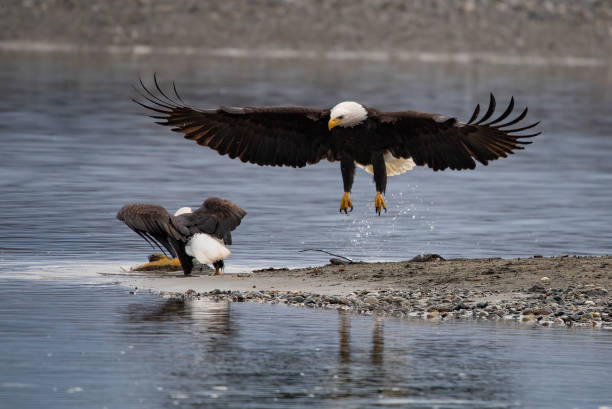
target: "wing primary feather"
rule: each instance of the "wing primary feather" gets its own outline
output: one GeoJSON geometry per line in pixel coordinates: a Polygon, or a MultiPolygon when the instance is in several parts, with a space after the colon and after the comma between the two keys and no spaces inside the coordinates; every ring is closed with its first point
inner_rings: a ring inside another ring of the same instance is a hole
{"type": "Polygon", "coordinates": [[[509,130],[505,130],[502,132],[508,133],[506,134],[523,131],[534,127],[538,125],[540,123],[539,121],[537,122],[532,124],[519,128],[509,130]]]}
{"type": "Polygon", "coordinates": [[[139,230],[135,230],[137,234],[139,234],[155,251],[155,249],[159,249],[164,255],[168,255],[166,252],[158,242],[148,234],[139,230]]]}
{"type": "Polygon", "coordinates": [[[512,111],[514,107],[515,102],[513,97],[512,96],[509,104],[506,110],[496,119],[486,124],[482,124],[485,126],[489,126],[499,122],[505,119],[512,111]]]}
{"type": "MultiPolygon", "coordinates": [[[[145,99],[151,103],[155,104],[155,106],[163,107],[169,110],[171,110],[175,108],[164,103],[162,103],[155,99],[150,99],[152,98],[148,97],[141,92],[135,87],[133,85],[133,88],[135,91],[140,97],[145,99]]],[[[138,102],[133,98],[131,99],[135,102],[138,102]]]]}
{"type": "Polygon", "coordinates": [[[156,74],[155,72],[153,76],[154,80],[154,83],[157,89],[160,93],[163,96],[169,101],[176,105],[180,105],[181,104],[166,95],[159,85],[159,83],[158,83],[156,74]]]}
{"type": "Polygon", "coordinates": [[[183,99],[182,99],[177,90],[176,86],[175,81],[172,81],[172,85],[173,85],[174,92],[177,98],[180,102],[184,103],[183,99]]]}
{"type": "Polygon", "coordinates": [[[171,113],[171,112],[150,106],[147,105],[142,103],[135,99],[132,99],[132,101],[143,107],[152,111],[168,115],[172,114],[171,113]]]}
{"type": "Polygon", "coordinates": [[[490,95],[490,100],[488,109],[484,116],[477,122],[473,125],[478,125],[482,123],[488,119],[494,113],[496,105],[496,102],[494,97],[492,93],[490,95]]]}
{"type": "Polygon", "coordinates": [[[494,128],[499,129],[508,126],[512,125],[524,119],[527,114],[528,110],[527,106],[521,113],[520,115],[513,120],[504,124],[494,126],[494,128]]]}
{"type": "Polygon", "coordinates": [[[165,101],[160,98],[151,92],[144,84],[141,77],[140,79],[139,77],[140,86],[141,84],[142,89],[156,101],[155,103],[163,106],[167,108],[172,109],[176,107],[172,105],[168,105],[169,101],[165,101]]]}
{"type": "Polygon", "coordinates": [[[477,117],[479,115],[480,109],[480,104],[477,104],[477,105],[470,119],[467,123],[467,124],[471,124],[477,117]]]}
{"type": "Polygon", "coordinates": [[[135,229],[133,229],[137,234],[147,242],[151,247],[155,249],[155,246],[151,243],[149,239],[144,233],[139,230],[135,229]]]}

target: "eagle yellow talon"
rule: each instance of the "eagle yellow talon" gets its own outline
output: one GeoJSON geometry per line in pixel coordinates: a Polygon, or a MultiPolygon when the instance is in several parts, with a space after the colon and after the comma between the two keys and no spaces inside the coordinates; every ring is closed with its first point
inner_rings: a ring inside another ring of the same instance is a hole
{"type": "Polygon", "coordinates": [[[381,209],[384,209],[386,213],[386,211],[387,211],[385,203],[383,198],[380,192],[377,192],[375,198],[375,207],[376,211],[380,217],[381,211],[381,209]]]}
{"type": "Polygon", "coordinates": [[[353,210],[353,206],[351,201],[349,197],[349,193],[345,191],[341,199],[340,208],[340,212],[344,211],[346,215],[348,212],[346,211],[350,208],[351,213],[353,210]]]}

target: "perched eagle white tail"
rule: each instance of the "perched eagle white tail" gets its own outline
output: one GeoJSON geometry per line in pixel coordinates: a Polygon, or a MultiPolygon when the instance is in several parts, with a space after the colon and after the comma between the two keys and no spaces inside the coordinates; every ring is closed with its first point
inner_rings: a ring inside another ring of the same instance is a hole
{"type": "Polygon", "coordinates": [[[213,237],[204,233],[203,233],[193,235],[185,247],[185,252],[189,255],[195,258],[202,264],[211,264],[217,261],[227,258],[231,253],[229,249],[224,245],[222,240],[213,237]]]}

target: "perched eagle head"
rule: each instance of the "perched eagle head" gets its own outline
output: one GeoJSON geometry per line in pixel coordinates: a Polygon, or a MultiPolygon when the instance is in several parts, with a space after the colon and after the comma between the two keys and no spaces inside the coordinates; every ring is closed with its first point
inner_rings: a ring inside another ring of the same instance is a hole
{"type": "Polygon", "coordinates": [[[352,101],[346,101],[340,103],[333,107],[330,113],[330,118],[328,124],[328,129],[330,130],[336,126],[347,127],[353,127],[365,121],[367,117],[367,112],[363,105],[352,101]]]}
{"type": "Polygon", "coordinates": [[[182,207],[175,212],[174,216],[178,216],[182,214],[187,214],[192,213],[192,208],[190,207],[182,207]]]}

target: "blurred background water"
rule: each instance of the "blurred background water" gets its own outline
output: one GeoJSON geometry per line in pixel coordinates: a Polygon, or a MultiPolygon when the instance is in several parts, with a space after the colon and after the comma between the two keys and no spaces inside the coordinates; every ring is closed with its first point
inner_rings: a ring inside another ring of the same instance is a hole
{"type": "Polygon", "coordinates": [[[0,256],[5,269],[22,269],[35,262],[142,261],[150,251],[145,242],[114,218],[118,209],[127,202],[158,203],[172,212],[183,206],[198,207],[207,196],[220,196],[236,202],[249,213],[234,235],[230,266],[299,266],[323,263],[327,258],[319,253],[297,253],[300,249],[316,247],[362,260],[401,260],[426,251],[449,257],[508,257],[563,254],[598,255],[610,254],[612,244],[612,171],[611,71],[606,67],[516,66],[489,64],[428,64],[415,62],[291,59],[211,58],[96,54],[34,54],[4,53],[0,67],[0,135],[2,150],[0,169],[0,213],[0,256]],[[541,121],[542,134],[526,150],[470,171],[435,172],[423,167],[389,179],[386,200],[389,211],[379,218],[372,207],[375,190],[370,175],[358,169],[352,197],[356,210],[347,216],[337,213],[342,188],[339,164],[327,162],[301,169],[261,167],[223,157],[157,125],[130,98],[139,76],[147,83],[157,71],[163,85],[175,79],[185,99],[194,106],[207,108],[222,105],[298,105],[329,107],[343,100],[354,100],[382,109],[415,109],[468,119],[477,102],[486,105],[489,92],[496,94],[500,111],[514,94],[519,106],[530,106],[528,119],[541,121]]]}

